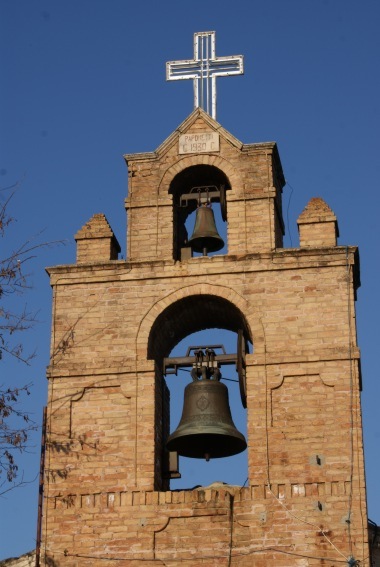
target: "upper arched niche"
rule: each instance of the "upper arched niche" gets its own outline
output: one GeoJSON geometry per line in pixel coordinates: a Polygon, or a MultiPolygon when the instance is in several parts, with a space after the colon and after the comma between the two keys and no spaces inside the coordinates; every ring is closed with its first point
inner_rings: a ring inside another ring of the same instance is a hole
{"type": "Polygon", "coordinates": [[[235,332],[242,329],[246,338],[252,342],[251,334],[245,317],[239,308],[225,298],[206,294],[200,295],[191,295],[175,301],[159,314],[151,328],[148,341],[148,359],[155,359],[160,366],[164,357],[168,357],[173,348],[188,335],[203,330],[215,328],[224,329],[235,332]]]}
{"type": "MultiPolygon", "coordinates": [[[[232,187],[226,174],[216,166],[204,164],[197,164],[186,168],[180,172],[175,176],[170,184],[169,193],[173,195],[173,241],[174,259],[178,260],[181,259],[181,249],[187,246],[189,236],[186,229],[185,224],[187,218],[197,207],[197,201],[192,199],[184,201],[183,195],[192,193],[196,194],[196,188],[210,188],[211,193],[214,187],[216,191],[227,191],[232,187]]],[[[213,197],[213,202],[218,203],[221,199],[217,197],[213,197]]]]}

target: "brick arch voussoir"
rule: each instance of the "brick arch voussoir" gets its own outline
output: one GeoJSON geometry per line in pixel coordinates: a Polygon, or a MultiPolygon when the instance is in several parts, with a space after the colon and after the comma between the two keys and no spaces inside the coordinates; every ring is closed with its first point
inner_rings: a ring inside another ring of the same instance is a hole
{"type": "Polygon", "coordinates": [[[136,338],[136,342],[138,346],[143,347],[139,352],[146,352],[146,348],[150,334],[157,319],[165,310],[169,306],[184,298],[199,295],[211,295],[216,297],[225,299],[239,309],[246,320],[247,327],[254,341],[262,336],[262,328],[257,316],[250,321],[245,314],[251,311],[248,300],[231,288],[221,285],[202,283],[198,284],[194,284],[175,290],[159,300],[146,312],[141,321],[136,338]]]}
{"type": "Polygon", "coordinates": [[[237,171],[227,159],[210,154],[199,154],[201,155],[187,156],[182,158],[168,168],[163,175],[159,184],[158,191],[159,194],[167,195],[169,191],[170,185],[176,175],[177,175],[186,169],[198,165],[209,165],[218,168],[226,175],[230,182],[232,187],[236,187],[240,183],[241,179],[237,171]]]}

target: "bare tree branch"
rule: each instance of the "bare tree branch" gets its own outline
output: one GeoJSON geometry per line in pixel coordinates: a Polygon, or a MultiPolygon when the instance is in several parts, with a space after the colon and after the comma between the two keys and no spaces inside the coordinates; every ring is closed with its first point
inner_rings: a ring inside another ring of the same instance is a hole
{"type": "MultiPolygon", "coordinates": [[[[7,355],[14,358],[23,363],[29,365],[35,356],[35,352],[24,352],[23,333],[33,327],[37,321],[37,313],[28,309],[26,305],[19,307],[19,303],[15,301],[13,296],[22,296],[30,287],[30,274],[26,271],[26,267],[35,256],[38,250],[56,243],[38,242],[41,233],[34,238],[26,241],[13,249],[9,246],[2,246],[2,250],[10,249],[0,261],[0,361],[7,355]]],[[[31,384],[27,384],[22,387],[0,385],[0,495],[28,483],[23,477],[19,480],[19,467],[17,461],[17,455],[28,451],[30,433],[38,429],[36,423],[32,421],[28,412],[24,411],[25,403],[25,396],[29,396],[31,384]]],[[[9,206],[20,183],[17,183],[10,187],[0,190],[0,238],[5,239],[11,224],[16,220],[9,214],[9,206]]],[[[9,376],[8,384],[12,384],[12,380],[9,376]]]]}

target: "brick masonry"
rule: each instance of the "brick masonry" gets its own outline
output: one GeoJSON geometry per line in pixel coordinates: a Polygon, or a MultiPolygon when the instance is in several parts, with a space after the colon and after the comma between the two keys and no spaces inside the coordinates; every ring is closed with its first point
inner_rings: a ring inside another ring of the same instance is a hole
{"type": "Polygon", "coordinates": [[[321,198],[311,200],[299,218],[300,248],[282,249],[281,189],[285,181],[275,143],[243,145],[201,110],[196,109],[154,153],[126,155],[129,170],[127,260],[117,260],[118,243],[104,216],[96,214],[77,234],[77,264],[49,268],[53,293],[53,315],[48,410],[48,435],[45,473],[42,548],[42,564],[51,566],[150,565],[322,566],[337,567],[352,556],[369,567],[367,522],[360,400],[361,379],[355,320],[356,289],[360,285],[357,247],[337,245],[337,223],[335,215],[321,198]],[[168,394],[162,374],[162,362],[179,340],[202,327],[211,315],[217,327],[243,331],[255,347],[247,357],[248,487],[218,485],[185,491],[169,491],[164,446],[168,431],[168,394]],[[226,183],[228,223],[228,253],[204,257],[181,256],[183,219],[177,205],[181,188],[194,184],[226,183]],[[211,154],[179,155],[178,138],[183,133],[218,132],[221,150],[211,154]]]}

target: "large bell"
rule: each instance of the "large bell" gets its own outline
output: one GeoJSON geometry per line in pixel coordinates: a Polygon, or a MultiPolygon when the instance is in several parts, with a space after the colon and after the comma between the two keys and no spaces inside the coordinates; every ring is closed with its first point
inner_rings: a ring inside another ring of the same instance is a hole
{"type": "Polygon", "coordinates": [[[213,252],[220,250],[224,245],[224,241],[217,232],[213,210],[210,206],[202,205],[196,209],[196,219],[193,233],[189,241],[189,243],[194,251],[198,252],[202,252],[206,251],[213,252]]]}
{"type": "Polygon", "coordinates": [[[186,386],[185,390],[183,411],[181,419],[176,431],[169,436],[166,446],[169,451],[175,451],[180,455],[193,458],[203,458],[207,459],[232,456],[245,450],[247,446],[245,438],[236,428],[232,420],[229,404],[227,387],[219,381],[206,379],[206,380],[194,381],[186,386]]]}

